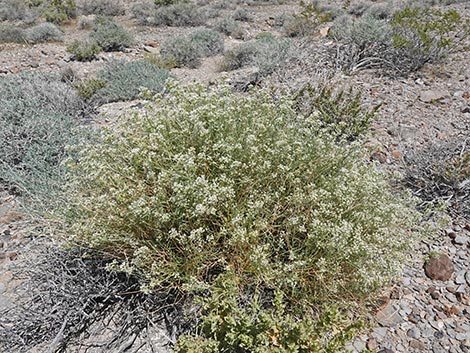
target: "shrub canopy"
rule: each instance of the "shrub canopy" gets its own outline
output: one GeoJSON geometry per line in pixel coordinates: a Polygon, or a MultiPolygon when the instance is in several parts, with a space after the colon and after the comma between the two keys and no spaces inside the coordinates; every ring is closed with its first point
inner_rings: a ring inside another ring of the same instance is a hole
{"type": "Polygon", "coordinates": [[[401,254],[408,237],[405,231],[410,212],[389,190],[383,176],[364,160],[357,144],[339,145],[334,137],[320,131],[316,115],[298,117],[290,99],[274,101],[264,90],[251,97],[234,95],[227,90],[209,91],[199,85],[188,88],[172,86],[168,95],[156,97],[150,111],[146,115],[137,114],[121,122],[117,130],[103,130],[101,142],[83,146],[79,161],[69,164],[73,173],[70,196],[74,211],[73,237],[129,260],[129,266],[143,270],[152,287],[178,287],[196,281],[203,282],[228,268],[246,281],[268,283],[308,298],[351,295],[374,289],[401,261],[401,254]]]}

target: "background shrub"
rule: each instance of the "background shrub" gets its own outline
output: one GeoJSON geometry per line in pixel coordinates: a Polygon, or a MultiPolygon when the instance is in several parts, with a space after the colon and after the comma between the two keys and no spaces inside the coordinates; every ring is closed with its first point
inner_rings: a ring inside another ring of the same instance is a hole
{"type": "Polygon", "coordinates": [[[297,94],[295,98],[299,111],[306,115],[315,114],[321,122],[322,127],[334,135],[341,139],[345,139],[349,141],[353,141],[367,133],[375,117],[375,115],[380,106],[376,106],[369,110],[365,109],[362,105],[361,96],[361,92],[354,93],[351,88],[349,91],[340,90],[335,92],[331,87],[325,86],[315,87],[307,83],[297,94]]]}
{"type": "Polygon", "coordinates": [[[63,37],[63,32],[55,25],[51,23],[45,22],[47,23],[42,23],[32,27],[26,30],[25,33],[26,40],[30,43],[34,44],[39,43],[55,41],[61,41],[63,37]]]}
{"type": "Polygon", "coordinates": [[[224,49],[224,38],[217,32],[213,30],[205,28],[194,30],[190,35],[190,40],[194,48],[203,56],[207,57],[216,55],[222,53],[224,49]]]}
{"type": "Polygon", "coordinates": [[[341,46],[337,52],[341,55],[337,59],[346,67],[352,71],[365,68],[381,69],[395,75],[406,75],[421,68],[424,64],[434,62],[442,58],[450,52],[456,49],[463,39],[467,38],[470,33],[469,23],[464,21],[455,10],[441,11],[436,9],[413,7],[408,7],[394,13],[391,20],[385,20],[370,15],[364,16],[356,20],[344,16],[337,19],[332,29],[332,35],[347,45],[341,46]]]}
{"type": "Polygon", "coordinates": [[[30,19],[34,17],[32,12],[24,1],[20,0],[0,0],[0,21],[13,21],[30,19]]]}
{"type": "Polygon", "coordinates": [[[171,38],[164,42],[161,47],[160,52],[161,61],[165,67],[184,67],[195,68],[199,66],[201,62],[201,58],[205,56],[212,56],[221,53],[224,47],[224,38],[217,32],[206,28],[196,30],[188,36],[179,36],[171,38]]]}
{"type": "Polygon", "coordinates": [[[149,1],[139,2],[134,4],[131,9],[132,16],[136,19],[139,24],[144,25],[155,25],[154,22],[156,7],[152,0],[147,0],[149,1]]]}
{"type": "Polygon", "coordinates": [[[98,79],[92,78],[83,81],[75,82],[72,86],[76,88],[77,92],[83,99],[88,100],[99,90],[105,87],[106,85],[106,81],[98,79]]]}
{"type": "Polygon", "coordinates": [[[254,18],[254,17],[247,9],[243,8],[238,8],[233,12],[231,16],[234,20],[239,21],[248,22],[252,22],[254,18]]]}
{"type": "Polygon", "coordinates": [[[240,23],[234,20],[233,18],[229,17],[224,17],[224,18],[218,21],[214,26],[215,29],[220,32],[228,36],[231,36],[235,38],[239,39],[243,38],[244,33],[243,28],[240,24],[240,23]]]}
{"type": "Polygon", "coordinates": [[[89,41],[80,41],[76,40],[67,47],[67,51],[72,54],[74,59],[80,61],[90,61],[96,58],[96,55],[102,51],[102,49],[96,42],[88,40],[89,41]]]}
{"type": "MultiPolygon", "coordinates": [[[[287,97],[275,102],[266,91],[255,92],[252,96],[233,94],[227,89],[209,91],[205,86],[182,87],[171,84],[164,95],[157,95],[145,114],[136,114],[120,121],[117,126],[104,130],[98,140],[80,147],[80,157],[74,161],[70,160],[69,209],[65,211],[70,240],[84,243],[127,262],[119,268],[143,276],[143,289],[173,288],[187,294],[203,293],[209,300],[208,321],[203,322],[202,328],[210,326],[211,332],[195,330],[206,334],[200,340],[217,339],[216,346],[209,341],[208,352],[218,352],[217,348],[239,340],[253,351],[269,344],[262,339],[275,321],[290,323],[292,331],[283,326],[274,338],[287,345],[285,338],[292,335],[293,345],[301,344],[303,338],[293,334],[295,327],[308,327],[307,332],[315,332],[315,324],[322,316],[311,316],[313,312],[327,313],[321,307],[363,298],[385,281],[400,265],[411,237],[407,231],[413,212],[402,199],[392,193],[383,175],[368,162],[358,144],[338,144],[334,137],[322,131],[316,116],[297,116],[294,101],[287,97]],[[274,288],[286,295],[273,301],[274,288]],[[226,324],[218,325],[218,321],[223,314],[226,324]],[[253,318],[261,310],[264,314],[253,318]]],[[[333,323],[333,332],[344,330],[345,324],[333,323]]],[[[320,337],[331,339],[331,335],[325,332],[320,337]]],[[[319,343],[310,337],[311,346],[319,343]]]]}
{"type": "Polygon", "coordinates": [[[131,100],[137,98],[142,89],[146,89],[152,92],[160,92],[164,89],[165,83],[169,76],[168,70],[158,68],[147,61],[143,60],[128,62],[117,61],[107,64],[103,69],[98,72],[98,79],[105,82],[105,86],[97,90],[93,98],[97,103],[106,103],[118,101],[131,100]]]}
{"type": "Polygon", "coordinates": [[[182,67],[197,68],[201,63],[201,59],[202,53],[200,50],[201,48],[194,45],[190,38],[183,36],[178,36],[169,39],[162,43],[160,50],[160,54],[162,59],[166,66],[171,67],[182,67]]]}
{"type": "Polygon", "coordinates": [[[118,0],[82,0],[80,7],[81,13],[85,15],[90,15],[95,14],[93,15],[110,16],[119,16],[125,14],[125,9],[122,2],[118,0]]]}
{"type": "Polygon", "coordinates": [[[0,25],[0,43],[25,43],[26,41],[26,36],[25,31],[21,28],[15,26],[9,25],[0,25]]]}
{"type": "Polygon", "coordinates": [[[150,24],[157,26],[164,26],[185,27],[200,26],[204,24],[207,19],[205,12],[196,5],[192,3],[180,2],[172,5],[157,8],[152,17],[150,24]]]}
{"type": "Polygon", "coordinates": [[[83,103],[73,89],[66,84],[51,76],[40,74],[21,74],[0,77],[0,123],[2,127],[0,134],[0,148],[2,152],[0,159],[0,184],[21,195],[34,204],[49,208],[63,185],[63,169],[60,164],[66,154],[65,146],[72,143],[74,136],[73,128],[77,126],[79,116],[83,110],[83,103]]]}
{"type": "Polygon", "coordinates": [[[221,68],[224,70],[234,70],[242,67],[251,65],[257,67],[262,74],[269,74],[288,57],[289,52],[290,42],[288,39],[279,39],[268,33],[260,38],[242,44],[238,47],[227,52],[222,63],[221,68]]]}
{"type": "Polygon", "coordinates": [[[77,9],[74,0],[46,0],[45,4],[42,5],[47,8],[43,14],[47,22],[50,22],[59,24],[63,22],[76,17],[77,13],[77,9]]]}
{"type": "Polygon", "coordinates": [[[95,42],[100,47],[105,51],[118,51],[131,46],[134,42],[133,36],[122,26],[114,21],[108,18],[104,17],[98,17],[95,21],[92,31],[90,34],[90,39],[95,42]]]}

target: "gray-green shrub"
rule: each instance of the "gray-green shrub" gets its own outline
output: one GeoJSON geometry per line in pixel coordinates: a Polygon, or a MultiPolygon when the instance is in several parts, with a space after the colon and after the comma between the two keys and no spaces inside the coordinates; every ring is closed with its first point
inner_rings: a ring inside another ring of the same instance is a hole
{"type": "Polygon", "coordinates": [[[243,8],[238,8],[233,12],[231,16],[234,20],[239,21],[247,22],[251,22],[255,19],[254,18],[253,14],[248,11],[247,9],[243,8]]]}
{"type": "Polygon", "coordinates": [[[157,8],[152,17],[150,23],[156,26],[190,27],[204,25],[207,19],[205,12],[196,5],[192,3],[180,2],[175,4],[157,8]]]}
{"type": "Polygon", "coordinates": [[[0,184],[21,195],[30,202],[43,207],[51,206],[64,181],[64,171],[60,163],[66,155],[65,146],[71,143],[74,139],[73,128],[77,126],[79,116],[84,109],[82,101],[71,87],[54,77],[43,74],[20,74],[4,76],[0,78],[0,136],[0,184]]]}
{"type": "Polygon", "coordinates": [[[192,44],[201,55],[207,57],[216,55],[222,53],[224,49],[224,38],[217,32],[213,30],[205,28],[201,28],[203,29],[198,29],[192,32],[189,37],[192,44]]]}
{"type": "Polygon", "coordinates": [[[63,37],[63,32],[55,25],[52,23],[46,22],[37,25],[25,30],[25,36],[27,41],[32,44],[47,42],[56,41],[61,41],[63,37]]]}
{"type": "Polygon", "coordinates": [[[165,67],[182,67],[197,68],[201,63],[202,57],[206,57],[216,55],[223,52],[224,44],[224,39],[219,33],[210,29],[204,28],[196,30],[187,36],[177,36],[169,39],[162,43],[160,51],[160,59],[165,67]]]}
{"type": "Polygon", "coordinates": [[[280,39],[268,34],[260,38],[243,43],[238,47],[227,52],[222,63],[221,68],[224,70],[233,70],[250,65],[258,67],[261,73],[266,74],[270,73],[283,62],[287,59],[289,53],[290,41],[289,39],[280,39]]]}
{"type": "Polygon", "coordinates": [[[118,122],[117,126],[105,129],[97,140],[79,147],[79,158],[68,161],[70,180],[68,184],[69,208],[64,211],[69,239],[103,251],[125,263],[114,267],[142,276],[144,290],[171,289],[208,298],[207,306],[198,314],[207,315],[193,331],[196,335],[180,342],[180,347],[200,343],[206,348],[193,350],[199,352],[224,352],[247,345],[248,351],[278,352],[276,344],[288,351],[288,346],[305,347],[300,352],[323,352],[333,338],[332,332],[338,333],[350,326],[334,316],[327,327],[316,326],[333,306],[364,299],[386,281],[401,265],[411,238],[409,230],[413,213],[409,203],[392,192],[384,175],[372,165],[359,144],[338,144],[335,137],[323,131],[316,115],[297,116],[294,100],[287,96],[275,101],[268,91],[255,91],[251,96],[234,94],[228,88],[211,90],[201,85],[186,87],[170,85],[165,93],[152,98],[145,113],[137,113],[118,122]],[[314,335],[298,333],[301,328],[314,335]]]}
{"type": "Polygon", "coordinates": [[[346,17],[338,18],[331,31],[332,35],[346,44],[337,50],[339,62],[351,71],[367,68],[381,69],[393,75],[406,75],[421,68],[424,64],[434,62],[442,58],[457,48],[470,34],[470,27],[469,22],[464,20],[457,11],[453,10],[442,11],[437,9],[414,7],[407,7],[394,13],[391,20],[384,20],[370,15],[366,15],[356,20],[346,17]]]}
{"type": "Polygon", "coordinates": [[[144,25],[153,25],[154,23],[153,19],[154,19],[156,8],[155,4],[152,1],[148,0],[144,2],[139,2],[132,5],[131,11],[132,17],[136,19],[139,24],[144,25]]]}
{"type": "Polygon", "coordinates": [[[105,82],[105,86],[97,90],[92,98],[99,103],[106,103],[118,101],[131,100],[137,98],[142,90],[145,89],[155,93],[160,92],[164,89],[165,83],[169,76],[168,70],[158,68],[147,61],[143,60],[129,62],[117,61],[109,63],[101,70],[97,74],[98,79],[105,82]]]}
{"type": "Polygon", "coordinates": [[[0,21],[11,21],[24,20],[32,17],[32,14],[30,10],[25,1],[19,0],[0,0],[0,21]]]}
{"type": "Polygon", "coordinates": [[[44,1],[39,1],[38,6],[43,7],[44,9],[42,14],[45,18],[47,22],[50,22],[59,24],[76,17],[77,15],[77,8],[74,0],[48,0],[44,1]]]}
{"type": "Polygon", "coordinates": [[[185,36],[178,36],[169,39],[162,43],[160,50],[160,55],[162,59],[166,66],[171,67],[182,67],[197,68],[201,64],[201,60],[202,54],[198,47],[195,46],[191,40],[191,39],[185,36]]]}
{"type": "Polygon", "coordinates": [[[103,17],[98,17],[95,21],[92,31],[89,36],[91,40],[95,42],[105,51],[118,51],[124,48],[129,47],[134,44],[134,39],[131,33],[127,31],[124,27],[109,18],[103,17]]]}
{"type": "Polygon", "coordinates": [[[75,40],[67,46],[67,51],[73,55],[73,59],[80,61],[90,61],[96,58],[96,55],[100,53],[102,49],[96,42],[88,40],[86,41],[81,41],[75,40]]]}
{"type": "Polygon", "coordinates": [[[26,41],[26,36],[25,31],[21,28],[16,26],[10,25],[0,25],[0,43],[25,43],[26,41]]]}
{"type": "Polygon", "coordinates": [[[125,9],[122,2],[118,0],[82,0],[80,7],[81,13],[85,15],[89,15],[93,14],[95,15],[110,16],[119,16],[125,14],[125,9]]]}
{"type": "Polygon", "coordinates": [[[239,22],[230,17],[224,17],[224,18],[218,21],[214,24],[214,28],[218,31],[228,36],[231,36],[235,38],[239,39],[243,38],[244,32],[243,28],[239,22]]]}

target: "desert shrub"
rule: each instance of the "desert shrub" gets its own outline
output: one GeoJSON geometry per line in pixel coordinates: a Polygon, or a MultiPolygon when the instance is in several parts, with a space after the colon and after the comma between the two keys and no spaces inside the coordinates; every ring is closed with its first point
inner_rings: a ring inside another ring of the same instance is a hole
{"type": "Polygon", "coordinates": [[[52,23],[45,22],[47,23],[42,23],[32,27],[26,30],[25,33],[26,40],[30,43],[34,44],[39,43],[55,41],[61,41],[63,36],[63,32],[55,25],[52,23]]]}
{"type": "Polygon", "coordinates": [[[139,24],[144,25],[149,25],[153,24],[153,19],[155,15],[156,9],[156,8],[155,4],[151,1],[146,1],[144,2],[140,2],[136,3],[132,6],[131,11],[132,16],[136,19],[139,24]]]}
{"type": "Polygon", "coordinates": [[[167,6],[175,4],[181,1],[182,0],[153,0],[154,4],[157,6],[167,6]]]}
{"type": "Polygon", "coordinates": [[[125,14],[125,9],[122,2],[117,0],[82,0],[80,7],[81,13],[88,15],[95,14],[93,15],[110,16],[119,16],[125,14]]]}
{"type": "Polygon", "coordinates": [[[365,11],[364,15],[374,17],[372,18],[381,19],[386,19],[390,17],[393,13],[394,7],[393,3],[387,2],[385,3],[377,3],[373,4],[365,11]]]}
{"type": "Polygon", "coordinates": [[[207,19],[206,17],[206,13],[196,5],[192,3],[180,2],[172,5],[157,8],[152,17],[149,23],[158,26],[189,27],[203,25],[207,19]]]}
{"type": "Polygon", "coordinates": [[[243,38],[244,32],[243,28],[240,24],[240,23],[234,20],[233,18],[229,17],[224,17],[224,18],[218,21],[214,24],[214,29],[228,36],[231,36],[235,38],[239,39],[243,38]]]}
{"type": "Polygon", "coordinates": [[[166,66],[175,67],[184,67],[195,68],[199,66],[201,62],[201,58],[202,54],[199,49],[199,47],[196,47],[191,40],[191,39],[185,36],[176,36],[178,37],[171,38],[162,43],[161,47],[160,52],[161,57],[166,64],[166,66]]]}
{"type": "Polygon", "coordinates": [[[96,55],[100,53],[102,49],[96,42],[92,41],[80,41],[76,40],[67,46],[67,51],[73,55],[73,59],[80,61],[90,61],[96,58],[96,55]]]}
{"type": "Polygon", "coordinates": [[[63,23],[63,22],[76,17],[77,13],[77,9],[74,0],[47,0],[45,5],[46,7],[45,11],[43,14],[46,20],[46,21],[58,24],[63,23]]]}
{"type": "Polygon", "coordinates": [[[392,45],[396,48],[406,61],[410,61],[410,65],[417,68],[428,62],[432,62],[441,58],[449,52],[459,39],[464,39],[461,37],[468,37],[470,30],[469,21],[465,22],[456,10],[442,11],[416,7],[414,8],[407,8],[394,14],[391,24],[393,31],[392,45]]]}
{"type": "Polygon", "coordinates": [[[73,87],[77,90],[77,92],[84,100],[88,100],[98,91],[106,86],[106,81],[100,79],[93,78],[89,79],[73,83],[73,87]]]}
{"type": "Polygon", "coordinates": [[[264,340],[273,326],[280,330],[270,337],[285,346],[302,344],[304,339],[314,348],[317,343],[314,338],[295,334],[301,328],[313,333],[326,330],[313,336],[334,339],[330,334],[347,326],[334,321],[331,331],[317,324],[325,312],[320,308],[365,298],[388,278],[400,265],[411,237],[407,230],[413,213],[406,202],[391,192],[385,177],[368,161],[359,144],[338,144],[335,138],[322,130],[316,115],[298,116],[291,97],[284,97],[277,101],[266,91],[258,91],[249,96],[234,94],[227,88],[211,90],[201,85],[185,87],[170,84],[165,94],[154,96],[146,112],[121,119],[113,128],[105,128],[95,142],[78,147],[79,157],[67,163],[70,171],[69,206],[64,215],[70,241],[82,242],[126,262],[119,268],[142,276],[143,290],[148,291],[164,288],[209,297],[209,317],[202,327],[211,328],[202,339],[218,340],[212,351],[240,341],[254,351],[270,344],[264,340]],[[222,315],[227,324],[216,327],[222,315]],[[289,327],[277,327],[275,321],[286,323],[289,327]],[[274,291],[277,299],[271,301],[274,291]],[[259,318],[251,316],[260,312],[259,318]]]}
{"type": "Polygon", "coordinates": [[[201,55],[206,56],[213,56],[222,53],[224,49],[224,38],[217,32],[213,30],[205,28],[194,30],[190,35],[190,40],[192,44],[201,55]]]}
{"type": "Polygon", "coordinates": [[[234,20],[239,21],[248,22],[252,22],[254,18],[254,17],[249,11],[244,8],[238,8],[233,12],[231,16],[234,20]]]}
{"type": "Polygon", "coordinates": [[[470,146],[467,140],[460,138],[455,138],[446,142],[436,143],[429,146],[420,151],[406,155],[407,168],[405,182],[415,193],[422,200],[421,207],[432,205],[447,204],[449,210],[452,214],[461,216],[468,219],[470,214],[470,146]]]}
{"type": "Polygon", "coordinates": [[[442,11],[428,8],[409,7],[395,13],[390,21],[387,21],[368,15],[356,20],[344,17],[338,19],[332,29],[333,36],[347,44],[337,51],[340,55],[339,61],[345,61],[345,66],[354,71],[359,69],[370,68],[382,69],[392,74],[405,75],[417,70],[427,63],[436,61],[442,58],[450,52],[456,49],[459,43],[470,34],[470,27],[455,10],[442,11]]]}
{"type": "Polygon", "coordinates": [[[30,18],[32,15],[31,11],[25,2],[21,0],[0,0],[0,21],[11,21],[24,20],[30,18]]]}
{"type": "Polygon", "coordinates": [[[66,154],[65,146],[72,143],[74,136],[73,128],[77,125],[79,115],[83,110],[83,105],[81,100],[71,87],[54,77],[41,74],[21,74],[0,77],[0,123],[2,127],[0,134],[0,148],[2,152],[0,159],[0,183],[23,197],[34,205],[50,206],[58,192],[62,188],[63,178],[63,169],[60,164],[66,154]]]}
{"type": "Polygon", "coordinates": [[[348,7],[348,13],[349,13],[356,16],[361,16],[370,8],[371,4],[371,3],[360,1],[362,2],[359,2],[355,3],[348,7]]]}
{"type": "Polygon", "coordinates": [[[269,74],[278,66],[287,59],[289,51],[290,43],[289,39],[279,39],[271,35],[266,35],[251,41],[243,43],[239,47],[227,52],[222,63],[222,70],[234,70],[246,66],[252,65],[258,67],[261,73],[265,74],[269,74]]]}
{"type": "Polygon", "coordinates": [[[376,45],[389,41],[391,37],[391,29],[386,22],[382,21],[371,16],[365,16],[355,21],[352,17],[345,15],[335,20],[332,30],[332,35],[335,39],[355,45],[362,49],[374,43],[378,43],[376,45]]]}
{"type": "Polygon", "coordinates": [[[210,29],[197,29],[188,36],[178,36],[169,39],[162,44],[160,51],[161,66],[168,67],[185,67],[195,68],[200,66],[202,56],[213,56],[223,51],[224,45],[224,41],[221,35],[217,32],[210,29]]]}
{"type": "Polygon", "coordinates": [[[95,19],[94,16],[82,16],[81,18],[80,16],[78,23],[78,27],[83,30],[91,30],[93,26],[94,20],[95,19]]]}
{"type": "Polygon", "coordinates": [[[206,353],[237,352],[264,352],[268,353],[283,352],[315,353],[326,352],[342,352],[345,344],[349,340],[356,334],[361,327],[361,322],[352,324],[343,318],[339,312],[333,308],[329,309],[318,319],[314,320],[307,315],[301,320],[288,314],[283,296],[280,291],[276,291],[273,298],[264,298],[257,292],[250,301],[236,285],[236,279],[231,278],[225,279],[219,278],[214,286],[213,294],[200,300],[200,304],[206,312],[199,327],[200,335],[185,335],[179,338],[175,351],[179,353],[201,352],[206,353]]]}
{"type": "Polygon", "coordinates": [[[144,89],[154,92],[160,92],[165,88],[165,83],[169,76],[168,70],[158,68],[147,61],[143,60],[129,62],[117,61],[107,64],[103,69],[98,72],[97,79],[105,82],[105,86],[97,90],[93,98],[97,103],[106,103],[118,101],[131,100],[137,98],[140,92],[144,89]]]}
{"type": "Polygon", "coordinates": [[[22,43],[26,42],[25,33],[23,29],[16,26],[8,25],[0,25],[0,43],[22,43]]]}
{"type": "Polygon", "coordinates": [[[380,107],[380,105],[376,106],[369,110],[365,109],[362,104],[360,91],[355,93],[350,89],[347,91],[341,90],[334,92],[332,88],[327,86],[323,86],[315,87],[309,84],[299,90],[295,97],[299,111],[306,115],[315,114],[321,122],[321,126],[335,136],[349,141],[353,141],[362,136],[368,131],[375,117],[376,112],[380,107]]]}
{"type": "Polygon", "coordinates": [[[112,20],[108,18],[104,17],[98,17],[95,21],[92,31],[89,36],[91,40],[95,42],[105,51],[118,51],[124,48],[129,47],[134,43],[134,39],[131,33],[128,32],[124,27],[112,20]]]}

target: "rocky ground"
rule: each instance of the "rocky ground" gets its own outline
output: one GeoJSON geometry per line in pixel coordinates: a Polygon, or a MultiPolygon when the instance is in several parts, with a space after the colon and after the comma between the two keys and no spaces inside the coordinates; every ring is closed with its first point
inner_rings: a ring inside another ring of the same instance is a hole
{"type": "MultiPolygon", "coordinates": [[[[354,352],[368,351],[385,353],[426,352],[440,353],[470,352],[470,214],[448,220],[446,225],[434,231],[432,235],[418,244],[400,276],[389,288],[385,289],[378,308],[371,312],[371,329],[365,332],[348,346],[354,352]]],[[[427,66],[406,78],[392,78],[372,72],[363,71],[348,75],[336,70],[329,79],[340,87],[352,87],[362,92],[364,103],[370,105],[383,104],[373,128],[373,135],[368,139],[372,157],[385,168],[394,172],[404,171],[406,157],[434,143],[452,138],[470,142],[470,53],[468,49],[451,55],[441,63],[427,66]]],[[[158,43],[170,36],[188,30],[179,28],[143,28],[127,17],[117,18],[137,35],[137,44],[125,52],[100,54],[98,60],[86,63],[74,62],[65,50],[67,42],[85,37],[85,31],[79,30],[76,21],[65,27],[65,43],[51,43],[36,45],[9,44],[0,46],[0,73],[5,74],[21,72],[30,69],[56,72],[71,67],[81,78],[91,75],[111,59],[122,58],[129,60],[143,57],[146,53],[158,51],[158,43]]],[[[0,312],[13,304],[15,298],[13,288],[19,284],[10,271],[29,254],[22,250],[36,237],[32,221],[20,212],[14,197],[4,192],[0,195],[0,312]]],[[[291,60],[288,69],[276,72],[261,84],[279,84],[294,87],[321,77],[324,71],[318,69],[325,57],[321,54],[331,44],[328,39],[319,35],[312,39],[300,39],[296,45],[305,50],[291,60]]],[[[229,73],[217,71],[219,57],[206,59],[199,69],[173,69],[172,74],[184,82],[199,81],[209,83],[218,80],[233,82],[246,80],[253,70],[244,69],[229,73]]],[[[256,14],[256,22],[246,25],[250,35],[266,31],[276,31],[269,24],[274,15],[296,9],[295,4],[248,7],[256,14]]],[[[106,116],[112,116],[137,103],[132,102],[105,105],[99,109],[106,116]]],[[[461,13],[470,15],[470,3],[461,3],[458,8],[461,13]]],[[[228,48],[237,44],[240,40],[227,38],[225,43],[228,48]]]]}

